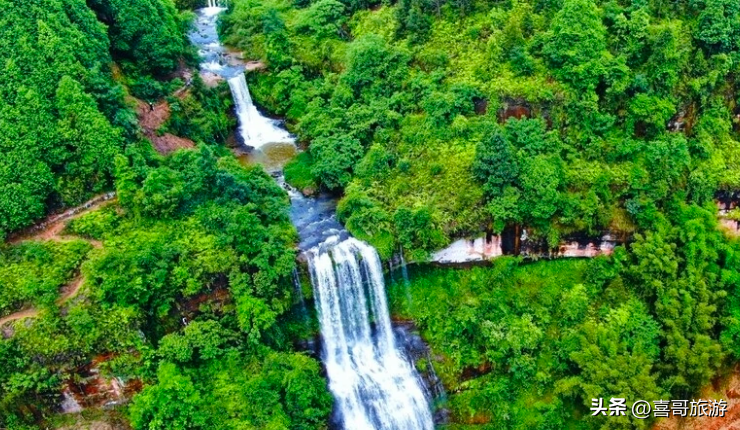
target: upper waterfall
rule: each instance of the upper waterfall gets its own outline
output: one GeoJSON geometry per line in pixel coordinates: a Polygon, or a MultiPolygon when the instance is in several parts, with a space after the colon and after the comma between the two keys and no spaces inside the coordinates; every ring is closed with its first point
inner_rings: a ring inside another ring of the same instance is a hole
{"type": "Polygon", "coordinates": [[[226,9],[221,7],[222,2],[215,0],[209,0],[207,8],[198,10],[198,17],[189,37],[192,43],[197,46],[201,60],[200,67],[203,74],[227,80],[235,103],[236,112],[239,122],[239,134],[243,144],[258,149],[270,143],[284,143],[293,144],[294,140],[290,133],[281,128],[278,121],[263,116],[258,110],[251,99],[244,72],[244,63],[233,59],[233,55],[229,54],[219,40],[217,30],[218,15],[226,9]]]}
{"type": "Polygon", "coordinates": [[[293,138],[288,132],[277,125],[275,120],[265,117],[258,111],[251,98],[244,73],[242,73],[228,80],[235,103],[236,107],[236,111],[239,121],[239,130],[244,144],[258,149],[269,143],[293,142],[293,138]]]}
{"type": "Polygon", "coordinates": [[[337,402],[337,417],[345,430],[433,430],[434,424],[427,395],[414,367],[397,347],[391,324],[385,292],[381,262],[375,249],[353,237],[341,241],[336,237],[314,248],[308,253],[311,276],[324,346],[323,357],[330,382],[330,388],[337,402]]]}

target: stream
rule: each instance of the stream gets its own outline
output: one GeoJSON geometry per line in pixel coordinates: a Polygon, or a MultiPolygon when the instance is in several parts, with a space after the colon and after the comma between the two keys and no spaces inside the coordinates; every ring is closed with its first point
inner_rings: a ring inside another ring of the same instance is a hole
{"type": "MultiPolygon", "coordinates": [[[[275,166],[269,166],[278,183],[288,191],[291,202],[291,218],[301,238],[298,247],[303,259],[308,263],[321,335],[321,355],[335,402],[332,424],[341,429],[352,430],[431,430],[435,427],[430,404],[431,397],[405,346],[420,343],[419,339],[403,335],[400,344],[396,333],[406,334],[402,327],[395,330],[391,322],[382,264],[377,251],[371,246],[350,236],[335,217],[336,201],[327,195],[309,199],[286,184],[275,166]]],[[[262,115],[252,101],[243,66],[233,61],[219,41],[216,29],[219,14],[224,10],[213,0],[208,7],[197,11],[197,18],[189,39],[198,48],[201,59],[201,73],[214,75],[228,82],[235,104],[235,111],[238,118],[240,143],[252,149],[254,159],[269,158],[269,147],[295,147],[293,137],[280,126],[280,122],[262,115]]]]}

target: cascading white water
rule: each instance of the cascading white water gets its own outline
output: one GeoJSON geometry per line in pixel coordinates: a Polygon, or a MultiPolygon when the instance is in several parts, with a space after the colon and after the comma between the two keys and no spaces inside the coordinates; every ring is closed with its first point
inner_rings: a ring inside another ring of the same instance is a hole
{"type": "Polygon", "coordinates": [[[354,238],[349,238],[341,242],[335,237],[312,249],[308,254],[309,263],[324,347],[323,354],[331,390],[337,402],[338,417],[346,430],[432,430],[434,426],[428,399],[415,369],[403,356],[397,347],[390,320],[380,259],[374,248],[354,238]],[[370,325],[374,319],[375,331],[370,325]]]}
{"type": "Polygon", "coordinates": [[[239,130],[245,145],[258,149],[269,143],[294,142],[292,136],[286,131],[278,127],[275,121],[265,117],[258,111],[251,98],[247,84],[245,75],[242,73],[228,80],[228,81],[236,106],[237,115],[239,120],[239,130]]]}
{"type": "Polygon", "coordinates": [[[263,116],[257,109],[252,101],[244,74],[245,68],[244,63],[226,50],[219,41],[217,29],[218,16],[224,11],[225,0],[207,0],[208,7],[198,10],[198,17],[192,30],[189,35],[191,42],[198,48],[201,59],[200,68],[204,81],[224,79],[228,81],[236,107],[237,114],[239,121],[239,133],[245,145],[258,149],[268,144],[285,144],[294,145],[294,138],[285,130],[279,127],[279,122],[263,116]]]}

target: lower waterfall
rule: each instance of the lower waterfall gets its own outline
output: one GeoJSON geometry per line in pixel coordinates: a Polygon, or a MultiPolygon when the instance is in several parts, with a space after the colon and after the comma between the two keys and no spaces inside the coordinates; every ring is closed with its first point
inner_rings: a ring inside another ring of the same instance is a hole
{"type": "Polygon", "coordinates": [[[391,325],[380,258],[374,248],[354,238],[341,241],[336,236],[307,252],[323,342],[323,357],[329,379],[329,387],[336,400],[336,412],[343,428],[349,430],[433,430],[434,424],[427,395],[415,369],[397,348],[391,325]]]}

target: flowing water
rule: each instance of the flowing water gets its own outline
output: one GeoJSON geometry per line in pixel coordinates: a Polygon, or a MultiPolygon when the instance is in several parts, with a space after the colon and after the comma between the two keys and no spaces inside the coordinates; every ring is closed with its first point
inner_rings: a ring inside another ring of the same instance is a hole
{"type": "Polygon", "coordinates": [[[254,148],[259,149],[268,144],[274,143],[293,142],[292,136],[286,131],[278,126],[278,122],[264,116],[258,111],[251,98],[244,73],[242,73],[227,80],[230,87],[236,106],[236,111],[240,125],[239,129],[243,144],[254,148]]]}
{"type": "Polygon", "coordinates": [[[279,176],[278,181],[287,189],[291,199],[291,217],[299,233],[300,239],[299,247],[308,262],[323,344],[322,358],[327,370],[331,390],[335,398],[335,421],[344,430],[432,430],[434,426],[428,394],[415,368],[399,344],[392,328],[386,296],[381,260],[373,247],[350,236],[336,219],[334,198],[324,195],[314,198],[307,198],[283,182],[279,176]]]}
{"type": "Polygon", "coordinates": [[[397,346],[391,324],[385,292],[381,262],[375,248],[351,237],[341,241],[336,236],[309,251],[309,264],[324,345],[323,357],[330,383],[330,388],[336,400],[337,421],[347,430],[432,430],[434,425],[427,394],[415,369],[397,346]]]}
{"type": "Polygon", "coordinates": [[[227,81],[231,90],[239,123],[239,135],[241,143],[256,150],[260,150],[275,145],[286,145],[294,146],[294,139],[287,131],[280,127],[280,121],[266,117],[259,112],[252,100],[246,80],[244,65],[230,57],[218,38],[217,25],[218,15],[226,9],[219,7],[219,2],[215,0],[209,0],[207,8],[199,9],[193,28],[189,35],[191,42],[197,47],[200,58],[201,73],[207,80],[210,76],[227,81]]]}
{"type": "MultiPolygon", "coordinates": [[[[291,200],[291,218],[300,235],[299,248],[308,261],[323,344],[322,356],[329,379],[329,387],[335,398],[335,420],[344,430],[432,430],[434,425],[427,393],[414,366],[398,345],[391,325],[380,258],[374,248],[350,236],[335,218],[336,201],[327,195],[308,199],[289,186],[278,176],[276,181],[288,190],[291,200]]],[[[208,0],[209,7],[198,11],[198,18],[190,37],[201,55],[201,72],[227,80],[235,102],[242,142],[269,157],[268,145],[295,146],[292,136],[279,126],[279,122],[265,117],[256,108],[251,98],[243,68],[230,62],[218,38],[216,28],[218,15],[222,10],[216,0],[208,0]]],[[[294,273],[296,294],[302,299],[298,275],[294,273]]]]}

